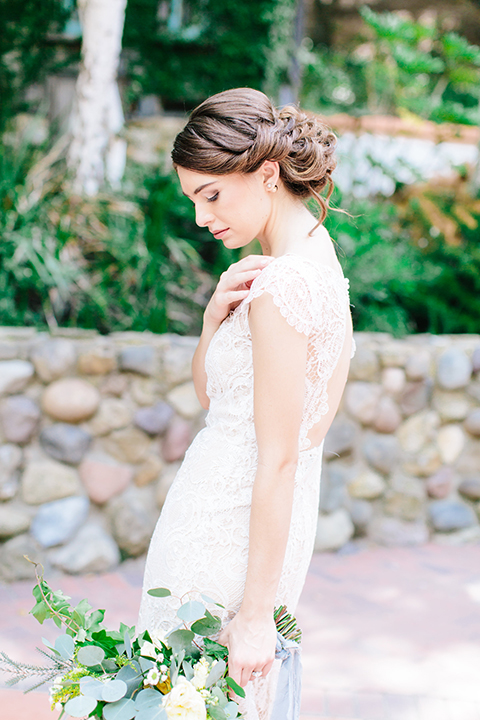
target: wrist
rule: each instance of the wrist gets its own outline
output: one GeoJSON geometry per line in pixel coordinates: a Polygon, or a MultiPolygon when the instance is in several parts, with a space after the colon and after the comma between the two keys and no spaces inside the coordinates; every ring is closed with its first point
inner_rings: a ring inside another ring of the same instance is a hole
{"type": "Polygon", "coordinates": [[[244,601],[240,608],[239,613],[246,622],[267,622],[273,620],[274,606],[266,603],[251,603],[244,601]]]}

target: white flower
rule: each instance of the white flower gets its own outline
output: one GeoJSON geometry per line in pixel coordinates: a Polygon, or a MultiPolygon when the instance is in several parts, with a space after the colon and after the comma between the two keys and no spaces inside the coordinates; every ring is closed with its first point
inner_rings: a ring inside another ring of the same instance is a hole
{"type": "Polygon", "coordinates": [[[167,672],[168,668],[165,664],[161,664],[160,666],[160,670],[165,673],[167,672]]]}
{"type": "Polygon", "coordinates": [[[206,659],[202,657],[196,664],[194,667],[194,676],[191,681],[195,688],[198,690],[205,688],[206,680],[211,668],[209,663],[206,659]]]}
{"type": "Polygon", "coordinates": [[[146,685],[152,685],[150,686],[156,685],[160,682],[161,678],[160,672],[159,671],[157,667],[152,667],[149,671],[144,681],[145,686],[146,685]]]}
{"type": "Polygon", "coordinates": [[[166,695],[164,702],[164,707],[167,713],[168,720],[206,720],[206,708],[204,700],[187,679],[181,676],[176,684],[168,695],[166,695]]]}
{"type": "Polygon", "coordinates": [[[155,647],[151,642],[145,641],[142,646],[140,651],[140,655],[156,659],[157,657],[157,651],[155,647]]]}

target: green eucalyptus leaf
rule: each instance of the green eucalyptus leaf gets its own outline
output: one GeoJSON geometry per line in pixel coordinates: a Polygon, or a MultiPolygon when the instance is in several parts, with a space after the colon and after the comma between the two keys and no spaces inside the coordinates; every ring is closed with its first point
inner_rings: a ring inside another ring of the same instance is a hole
{"type": "Polygon", "coordinates": [[[65,705],[65,712],[72,717],[77,718],[83,718],[89,715],[97,707],[97,701],[94,697],[80,695],[67,701],[65,705]]]}
{"type": "Polygon", "coordinates": [[[138,659],[142,672],[148,672],[155,665],[154,661],[139,655],[138,659]]]}
{"type": "Polygon", "coordinates": [[[214,720],[227,720],[227,716],[223,708],[220,707],[215,705],[208,705],[208,712],[211,717],[214,720]]]}
{"type": "Polygon", "coordinates": [[[190,662],[183,660],[182,666],[184,674],[187,680],[189,680],[189,681],[193,678],[194,674],[193,668],[190,662]]]}
{"type": "Polygon", "coordinates": [[[232,720],[238,716],[238,704],[230,700],[224,708],[225,713],[228,720],[232,720]]]}
{"type": "Polygon", "coordinates": [[[80,691],[81,695],[92,697],[98,701],[102,700],[102,694],[104,687],[104,683],[97,679],[89,676],[80,678],[80,691]]]}
{"type": "Polygon", "coordinates": [[[137,695],[135,699],[135,708],[139,711],[145,709],[149,707],[155,707],[163,701],[163,695],[157,690],[150,688],[146,688],[148,689],[141,690],[137,695]]]}
{"type": "Polygon", "coordinates": [[[55,642],[55,648],[62,658],[69,660],[72,658],[75,648],[75,644],[73,638],[69,635],[65,634],[58,637],[55,642]]]}
{"type": "Polygon", "coordinates": [[[224,606],[208,596],[202,593],[201,596],[203,600],[207,603],[216,605],[216,606],[221,608],[224,609],[224,606]]]}
{"type": "Polygon", "coordinates": [[[126,695],[128,688],[126,683],[122,680],[114,679],[104,684],[102,694],[102,698],[105,702],[112,703],[118,701],[126,695]]]}
{"type": "Polygon", "coordinates": [[[167,638],[170,645],[174,652],[178,652],[184,649],[189,649],[192,642],[195,636],[194,632],[190,630],[180,629],[181,630],[176,630],[170,633],[167,638]]]}
{"type": "Polygon", "coordinates": [[[127,665],[121,668],[116,675],[116,679],[124,681],[127,685],[127,690],[126,697],[131,697],[138,688],[143,685],[143,674],[140,666],[136,660],[134,659],[127,665]]]}
{"type": "Polygon", "coordinates": [[[167,714],[164,708],[160,705],[157,706],[147,707],[139,711],[136,716],[136,720],[168,720],[167,714]]]}
{"type": "Polygon", "coordinates": [[[80,648],[77,654],[78,663],[87,667],[93,667],[97,665],[101,664],[105,657],[105,653],[103,649],[97,646],[85,646],[80,648]]]}
{"type": "Polygon", "coordinates": [[[190,601],[185,603],[178,609],[177,614],[178,617],[185,622],[193,622],[202,618],[205,612],[205,606],[201,603],[197,601],[190,601]]]}
{"type": "Polygon", "coordinates": [[[155,588],[147,591],[148,594],[154,597],[167,597],[171,595],[171,591],[166,588],[155,588]]]}
{"type": "Polygon", "coordinates": [[[220,619],[212,615],[210,619],[207,615],[206,617],[198,620],[191,625],[191,628],[193,632],[199,635],[207,637],[216,633],[220,629],[221,625],[220,619]]]}
{"type": "Polygon", "coordinates": [[[124,698],[116,702],[104,706],[103,711],[103,716],[105,720],[131,720],[136,714],[135,705],[132,699],[124,698]]]}
{"type": "Polygon", "coordinates": [[[132,657],[132,650],[131,639],[129,634],[127,630],[125,630],[124,637],[125,650],[126,654],[129,659],[132,657]]]}
{"type": "Polygon", "coordinates": [[[51,642],[46,639],[42,637],[42,643],[50,650],[57,654],[59,654],[55,647],[51,643],[51,642]]]}
{"type": "Polygon", "coordinates": [[[245,698],[245,692],[243,688],[230,677],[228,675],[225,679],[227,684],[239,697],[244,698],[245,698]]]}
{"type": "Polygon", "coordinates": [[[225,661],[220,659],[211,669],[206,679],[205,687],[208,688],[217,682],[224,674],[226,669],[226,665],[225,661]]]}

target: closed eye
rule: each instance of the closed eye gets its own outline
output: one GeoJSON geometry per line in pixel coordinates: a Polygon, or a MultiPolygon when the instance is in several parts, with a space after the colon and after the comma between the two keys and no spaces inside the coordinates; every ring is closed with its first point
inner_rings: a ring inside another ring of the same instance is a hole
{"type": "Polygon", "coordinates": [[[218,199],[219,194],[218,192],[211,197],[207,197],[207,202],[213,202],[218,199]]]}

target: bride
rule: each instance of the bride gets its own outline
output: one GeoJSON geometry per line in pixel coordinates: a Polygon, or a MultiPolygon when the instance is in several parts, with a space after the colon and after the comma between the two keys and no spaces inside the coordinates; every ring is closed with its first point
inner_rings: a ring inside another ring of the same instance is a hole
{"type": "Polygon", "coordinates": [[[229,675],[247,690],[240,707],[247,720],[271,720],[278,668],[275,659],[276,632],[273,608],[284,603],[294,613],[313,551],[317,520],[323,440],[337,410],[345,386],[353,346],[348,287],[324,222],[333,183],[335,137],[322,122],[290,106],[278,112],[263,93],[249,89],[234,89],[213,96],[197,107],[175,141],[172,157],[184,194],[194,203],[197,224],[206,228],[229,249],[245,247],[256,237],[264,255],[251,255],[231,265],[223,274],[205,311],[202,334],[193,360],[193,378],[200,403],[208,411],[205,428],[198,433],[188,451],[169,492],[151,542],[147,560],[138,630],[169,630],[176,624],[173,598],[151,598],[147,589],[164,585],[178,596],[192,591],[206,594],[225,606],[220,642],[229,648],[229,675]],[[317,222],[303,202],[312,196],[318,203],[321,218],[317,222]]]}

